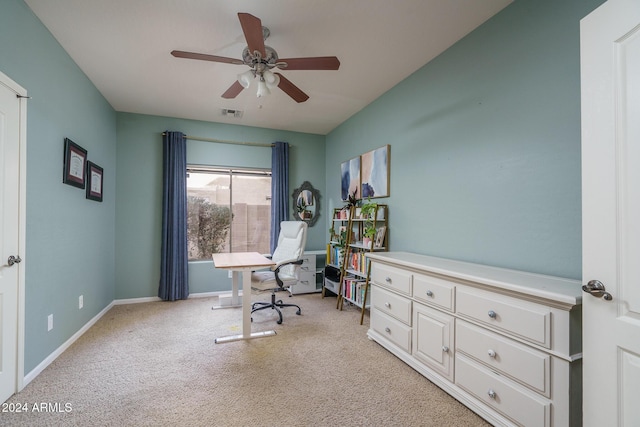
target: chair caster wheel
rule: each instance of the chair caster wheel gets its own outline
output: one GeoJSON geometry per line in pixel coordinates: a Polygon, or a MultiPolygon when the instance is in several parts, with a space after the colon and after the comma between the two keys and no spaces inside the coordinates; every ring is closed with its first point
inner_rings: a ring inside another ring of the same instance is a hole
{"type": "Polygon", "coordinates": [[[297,315],[301,315],[301,310],[297,310],[296,313],[297,315]]]}

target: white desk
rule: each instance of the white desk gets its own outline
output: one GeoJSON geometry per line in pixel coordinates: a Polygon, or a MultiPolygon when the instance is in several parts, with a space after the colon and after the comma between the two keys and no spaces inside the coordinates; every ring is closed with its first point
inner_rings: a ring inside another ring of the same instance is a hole
{"type": "Polygon", "coordinates": [[[242,309],[243,313],[242,320],[242,334],[218,338],[215,339],[215,343],[220,343],[261,337],[275,335],[275,331],[267,331],[251,333],[251,271],[258,269],[268,267],[275,265],[273,261],[256,252],[241,252],[239,253],[218,253],[212,255],[213,261],[216,268],[224,269],[232,271],[232,305],[239,303],[238,298],[238,274],[242,272],[242,309]]]}

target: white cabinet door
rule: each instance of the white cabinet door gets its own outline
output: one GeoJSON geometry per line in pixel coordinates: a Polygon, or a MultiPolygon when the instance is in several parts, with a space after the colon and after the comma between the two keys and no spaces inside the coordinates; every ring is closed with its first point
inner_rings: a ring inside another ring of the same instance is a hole
{"type": "Polygon", "coordinates": [[[454,317],[420,304],[414,302],[413,337],[413,348],[412,352],[414,357],[438,372],[449,380],[453,382],[453,343],[454,317]]]}

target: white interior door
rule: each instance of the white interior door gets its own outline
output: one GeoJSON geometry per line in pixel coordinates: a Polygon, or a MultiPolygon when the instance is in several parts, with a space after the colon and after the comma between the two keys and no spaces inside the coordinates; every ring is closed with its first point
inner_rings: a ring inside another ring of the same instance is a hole
{"type": "Polygon", "coordinates": [[[609,0],[581,21],[582,147],[583,255],[583,289],[592,290],[591,295],[585,293],[583,300],[583,410],[585,426],[640,426],[640,51],[640,0],[609,0]],[[605,290],[593,290],[600,282],[605,290]]]}
{"type": "Polygon", "coordinates": [[[21,276],[24,270],[20,264],[22,233],[21,209],[24,205],[21,199],[24,171],[20,170],[24,163],[21,159],[21,132],[24,132],[23,114],[24,110],[17,95],[25,90],[18,87],[0,72],[0,402],[3,402],[18,390],[22,381],[18,374],[21,370],[22,364],[19,357],[21,346],[20,298],[23,291],[21,287],[21,276]]]}

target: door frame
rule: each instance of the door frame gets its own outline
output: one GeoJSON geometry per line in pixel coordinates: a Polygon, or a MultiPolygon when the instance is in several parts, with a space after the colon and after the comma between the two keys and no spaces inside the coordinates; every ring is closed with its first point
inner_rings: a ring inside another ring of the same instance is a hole
{"type": "MultiPolygon", "coordinates": [[[[19,201],[18,210],[18,252],[24,260],[26,256],[26,168],[27,142],[26,136],[27,124],[27,90],[18,84],[0,70],[0,84],[15,92],[19,103],[19,114],[20,118],[19,129],[19,201]]],[[[17,263],[18,271],[18,290],[17,294],[18,302],[17,312],[18,316],[17,323],[17,351],[16,388],[15,392],[21,391],[24,387],[24,358],[25,324],[25,262],[17,263]]]]}

